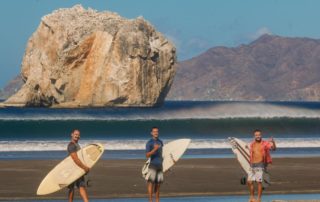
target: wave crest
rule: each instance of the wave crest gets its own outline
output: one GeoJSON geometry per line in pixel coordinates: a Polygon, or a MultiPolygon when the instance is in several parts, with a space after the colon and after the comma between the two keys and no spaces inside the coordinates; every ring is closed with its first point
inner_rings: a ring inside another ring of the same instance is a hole
{"type": "Polygon", "coordinates": [[[91,109],[30,109],[26,108],[16,109],[0,109],[0,120],[7,121],[36,120],[47,120],[51,121],[58,120],[85,120],[89,121],[100,120],[169,120],[192,119],[218,119],[241,118],[263,118],[267,119],[276,118],[320,118],[320,103],[307,104],[303,103],[292,104],[288,103],[248,102],[173,102],[173,103],[160,108],[113,108],[91,109]]]}

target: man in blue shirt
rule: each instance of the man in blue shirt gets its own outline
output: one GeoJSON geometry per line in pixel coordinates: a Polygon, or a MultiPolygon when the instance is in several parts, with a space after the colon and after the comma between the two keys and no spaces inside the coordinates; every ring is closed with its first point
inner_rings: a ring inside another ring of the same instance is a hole
{"type": "Polygon", "coordinates": [[[163,181],[163,174],[162,161],[163,163],[162,152],[163,143],[159,138],[159,131],[158,127],[152,127],[151,132],[152,138],[147,142],[146,147],[146,157],[150,159],[150,163],[148,173],[146,178],[148,182],[149,201],[152,202],[153,196],[153,191],[155,192],[156,196],[156,202],[159,202],[160,190],[160,185],[163,181]]]}

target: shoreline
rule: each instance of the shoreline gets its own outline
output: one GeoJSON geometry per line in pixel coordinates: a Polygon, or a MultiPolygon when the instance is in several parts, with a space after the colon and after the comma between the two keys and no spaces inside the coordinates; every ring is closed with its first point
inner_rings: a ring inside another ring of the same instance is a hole
{"type": "MultiPolygon", "coordinates": [[[[229,159],[181,159],[172,170],[165,174],[165,181],[161,188],[161,197],[202,196],[246,195],[248,195],[247,186],[240,185],[240,179],[243,175],[241,170],[238,164],[234,158],[229,159]]],[[[130,159],[128,160],[102,160],[98,162],[89,175],[91,186],[87,188],[90,199],[125,198],[146,198],[146,184],[144,180],[141,176],[141,168],[144,162],[142,159],[130,159]]],[[[55,160],[6,160],[0,162],[0,176],[4,183],[0,183],[0,200],[11,200],[28,199],[33,200],[42,199],[65,199],[67,190],[65,189],[50,195],[44,196],[36,196],[36,191],[38,186],[43,178],[59,161],[55,160]]],[[[318,178],[320,171],[320,158],[313,157],[311,158],[274,158],[274,163],[269,169],[271,176],[272,186],[265,191],[264,194],[293,194],[320,193],[320,182],[318,178]]],[[[78,199],[78,191],[76,195],[78,199]]]]}

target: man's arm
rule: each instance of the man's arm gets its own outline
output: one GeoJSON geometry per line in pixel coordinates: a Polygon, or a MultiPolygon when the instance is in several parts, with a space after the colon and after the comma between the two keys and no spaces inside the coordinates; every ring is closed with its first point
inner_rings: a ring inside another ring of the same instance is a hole
{"type": "Polygon", "coordinates": [[[272,136],[269,141],[271,144],[271,148],[274,152],[275,151],[277,147],[276,148],[276,144],[272,136]]]}
{"type": "Polygon", "coordinates": [[[74,162],[87,173],[88,173],[90,169],[88,168],[90,167],[88,167],[82,163],[78,157],[77,152],[73,152],[71,153],[70,154],[70,155],[74,162]]]}
{"type": "Polygon", "coordinates": [[[153,149],[151,151],[146,153],[146,157],[149,158],[158,150],[160,146],[157,144],[155,144],[153,149]]]}

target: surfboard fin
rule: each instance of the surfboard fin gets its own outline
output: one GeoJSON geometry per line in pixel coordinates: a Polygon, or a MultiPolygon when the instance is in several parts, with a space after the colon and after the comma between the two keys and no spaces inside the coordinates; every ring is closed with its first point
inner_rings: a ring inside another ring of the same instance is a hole
{"type": "Polygon", "coordinates": [[[245,176],[241,178],[240,181],[241,185],[246,185],[247,183],[247,178],[245,176]]]}
{"type": "Polygon", "coordinates": [[[170,157],[174,164],[177,162],[175,160],[172,153],[170,153],[170,157]]]}

